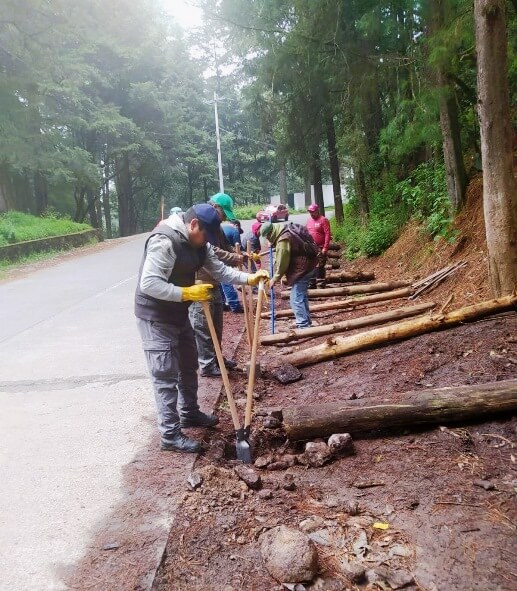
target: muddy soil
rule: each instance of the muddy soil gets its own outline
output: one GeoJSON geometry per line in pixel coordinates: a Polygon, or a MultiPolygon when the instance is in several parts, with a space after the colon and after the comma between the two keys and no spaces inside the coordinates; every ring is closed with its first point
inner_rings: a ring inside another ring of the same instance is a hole
{"type": "MultiPolygon", "coordinates": [[[[206,453],[197,460],[196,468],[205,478],[200,488],[187,494],[169,538],[167,552],[153,587],[154,591],[211,590],[269,590],[285,588],[269,576],[260,557],[258,537],[267,529],[279,524],[306,527],[317,546],[320,560],[320,579],[304,588],[317,590],[406,589],[461,591],[514,590],[517,585],[517,502],[517,421],[509,416],[469,425],[373,434],[371,438],[354,441],[355,453],[318,468],[295,465],[282,470],[259,469],[264,492],[250,490],[234,473],[235,460],[233,428],[224,398],[219,405],[220,428],[211,435],[206,453]],[[350,562],[362,573],[364,578],[350,575],[350,562]],[[307,524],[308,517],[316,524],[313,530],[307,524]],[[366,483],[377,486],[358,488],[366,483]]],[[[402,393],[411,390],[495,381],[517,377],[517,315],[509,313],[446,331],[424,335],[396,344],[304,368],[302,381],[281,386],[267,370],[281,361],[283,352],[320,343],[323,338],[287,347],[262,347],[260,358],[264,373],[257,383],[253,430],[256,443],[255,458],[269,454],[299,454],[304,445],[287,442],[280,429],[266,428],[265,409],[348,399],[400,399],[402,393]]],[[[405,305],[399,301],[351,312],[323,314],[317,318],[320,323],[360,316],[405,305]]],[[[247,377],[235,371],[230,378],[242,415],[247,377]]],[[[242,367],[249,358],[249,351],[243,338],[236,357],[242,367]]],[[[444,303],[433,294],[418,300],[444,303]]],[[[277,323],[277,331],[289,326],[287,321],[277,323]]],[[[263,321],[262,332],[269,333],[269,322],[263,321]]]]}

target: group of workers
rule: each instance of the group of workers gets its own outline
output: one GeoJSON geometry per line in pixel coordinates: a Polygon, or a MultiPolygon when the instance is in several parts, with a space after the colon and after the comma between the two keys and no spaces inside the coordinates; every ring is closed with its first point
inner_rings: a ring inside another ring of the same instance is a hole
{"type": "MultiPolygon", "coordinates": [[[[282,278],[291,289],[291,303],[297,328],[311,327],[307,290],[312,281],[324,281],[326,256],[330,241],[330,224],[315,204],[309,206],[310,219],[303,231],[294,230],[295,224],[254,223],[250,231],[244,234],[233,212],[233,199],[223,192],[210,197],[209,203],[196,204],[185,212],[171,211],[171,215],[157,225],[145,243],[135,295],[135,313],[156,401],[161,449],[194,453],[202,450],[199,442],[186,436],[181,429],[196,427],[215,427],[219,422],[216,416],[201,411],[198,402],[198,367],[203,377],[217,377],[221,375],[203,304],[208,303],[218,339],[222,343],[224,307],[236,312],[243,311],[234,285],[258,286],[262,280],[272,289],[282,278]],[[261,238],[267,239],[275,250],[275,263],[273,276],[260,267],[261,238]],[[306,244],[307,238],[315,249],[316,257],[306,244]],[[252,272],[244,272],[239,269],[246,265],[252,272]]],[[[224,358],[226,369],[235,369],[236,362],[224,358]]]]}

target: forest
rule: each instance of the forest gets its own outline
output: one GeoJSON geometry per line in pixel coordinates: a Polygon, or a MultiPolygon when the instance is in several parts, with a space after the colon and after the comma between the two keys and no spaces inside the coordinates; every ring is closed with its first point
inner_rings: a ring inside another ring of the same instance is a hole
{"type": "MultiPolygon", "coordinates": [[[[478,61],[474,4],[465,0],[412,1],[408,0],[199,0],[191,4],[203,10],[203,24],[186,32],[153,0],[75,1],[5,0],[0,25],[0,211],[12,209],[40,214],[53,210],[104,230],[106,236],[123,236],[150,229],[159,217],[160,205],[185,207],[218,191],[213,107],[214,93],[218,96],[225,188],[239,205],[266,203],[275,192],[285,203],[288,191],[314,191],[315,201],[323,203],[322,184],[332,182],[335,198],[335,233],[346,240],[348,257],[379,254],[394,241],[407,219],[416,217],[430,235],[452,241],[456,238],[450,222],[463,203],[468,180],[482,170],[478,88],[478,61]]],[[[511,158],[508,142],[515,141],[517,82],[517,2],[477,1],[478,11],[501,8],[505,66],[492,63],[509,122],[499,141],[511,158]]]]}

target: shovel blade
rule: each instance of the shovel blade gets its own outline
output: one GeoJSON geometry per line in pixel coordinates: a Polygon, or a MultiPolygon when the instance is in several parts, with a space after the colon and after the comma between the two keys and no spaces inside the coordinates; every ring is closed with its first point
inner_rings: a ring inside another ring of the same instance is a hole
{"type": "Polygon", "coordinates": [[[251,464],[253,460],[252,459],[252,451],[250,443],[244,439],[238,439],[236,443],[236,453],[237,459],[241,461],[246,464],[251,464]]]}

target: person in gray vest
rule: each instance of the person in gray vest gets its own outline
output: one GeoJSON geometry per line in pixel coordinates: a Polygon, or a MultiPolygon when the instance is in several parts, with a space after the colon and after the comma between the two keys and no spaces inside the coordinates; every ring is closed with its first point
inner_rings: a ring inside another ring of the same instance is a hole
{"type": "Polygon", "coordinates": [[[220,219],[216,210],[208,204],[197,204],[181,215],[173,214],[156,227],[146,242],[140,269],[135,297],[135,312],[155,396],[161,440],[161,449],[195,453],[201,450],[201,445],[183,434],[180,428],[199,427],[212,427],[218,424],[218,417],[200,411],[197,398],[198,382],[197,371],[198,367],[197,352],[193,332],[188,316],[188,309],[192,301],[210,301],[212,284],[195,284],[195,273],[202,268],[219,281],[242,285],[257,285],[261,279],[268,279],[268,274],[263,271],[253,274],[247,274],[227,266],[217,259],[212,248],[208,243],[217,244],[220,230],[220,219]]]}

